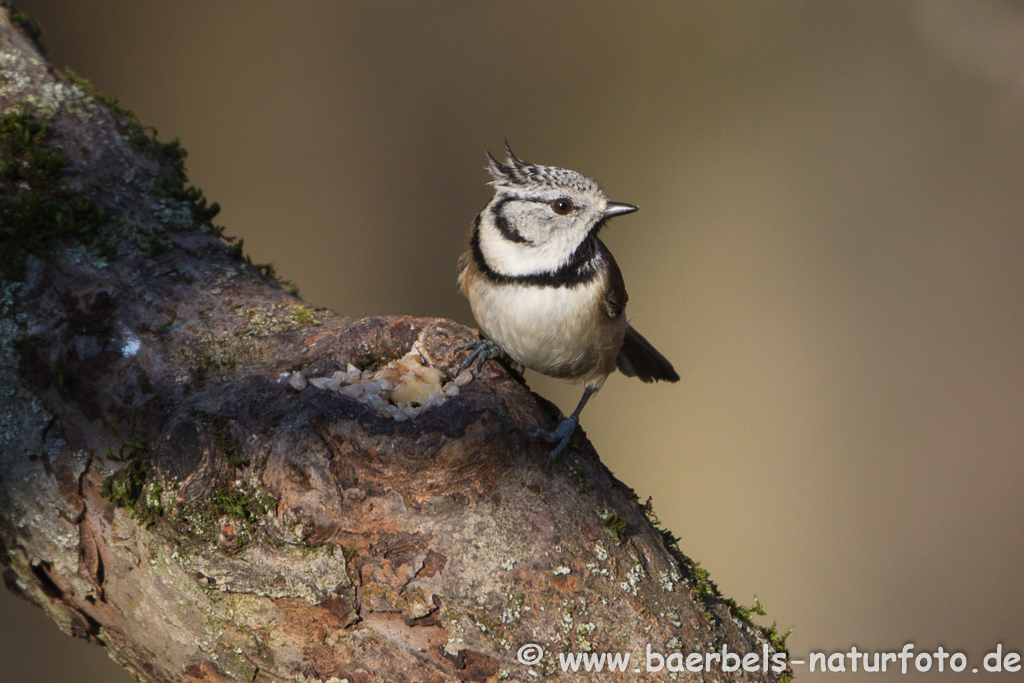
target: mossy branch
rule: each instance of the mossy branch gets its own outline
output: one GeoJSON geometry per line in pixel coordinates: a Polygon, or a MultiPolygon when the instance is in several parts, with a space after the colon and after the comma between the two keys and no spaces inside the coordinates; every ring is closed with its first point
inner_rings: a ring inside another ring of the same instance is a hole
{"type": "MultiPolygon", "coordinates": [[[[559,672],[558,653],[590,651],[643,653],[647,644],[662,651],[784,651],[786,637],[753,622],[764,610],[729,601],[634,493],[610,474],[585,438],[578,438],[555,465],[548,466],[546,447],[528,436],[558,419],[557,409],[532,394],[514,372],[491,362],[469,382],[455,374],[472,331],[446,320],[383,316],[356,321],[304,304],[281,287],[270,264],[254,264],[214,221],[220,208],[187,182],[184,150],[177,140],[165,143],[115,100],[100,96],[84,79],[52,70],[24,19],[0,4],[0,229],[0,553],[7,586],[42,607],[67,632],[100,644],[142,681],[384,680],[425,682],[519,680],[558,674],[561,680],[591,680],[588,673],[559,672]],[[447,388],[412,410],[387,402],[409,366],[447,388]],[[543,646],[543,657],[532,666],[516,658],[518,648],[530,642],[543,646]]],[[[779,681],[785,670],[707,673],[708,678],[779,681]]]]}

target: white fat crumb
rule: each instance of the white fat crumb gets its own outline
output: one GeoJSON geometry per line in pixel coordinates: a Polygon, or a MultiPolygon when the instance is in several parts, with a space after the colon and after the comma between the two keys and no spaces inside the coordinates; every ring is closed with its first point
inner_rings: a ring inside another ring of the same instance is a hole
{"type": "MultiPolygon", "coordinates": [[[[443,383],[441,372],[436,368],[423,364],[423,357],[415,345],[412,350],[401,358],[386,365],[375,371],[360,369],[349,362],[345,370],[336,371],[329,377],[309,377],[308,383],[320,390],[336,391],[367,405],[380,415],[399,421],[411,419],[440,405],[459,394],[461,374],[453,381],[443,383]]],[[[302,376],[302,383],[308,381],[299,373],[294,373],[290,382],[297,390],[295,374],[302,376]]]]}
{"type": "Polygon", "coordinates": [[[394,388],[389,392],[392,402],[397,404],[406,403],[420,407],[425,405],[433,394],[441,394],[441,374],[439,370],[422,364],[418,353],[411,352],[400,359],[382,368],[375,374],[374,379],[379,380],[385,379],[394,384],[394,388]]]}
{"type": "Polygon", "coordinates": [[[553,570],[553,574],[557,576],[560,575],[566,575],[571,573],[571,569],[566,566],[559,566],[553,570]]]}
{"type": "Polygon", "coordinates": [[[352,398],[358,398],[364,395],[364,387],[360,384],[350,384],[345,386],[340,387],[340,392],[352,398]]]}
{"type": "Polygon", "coordinates": [[[122,352],[125,357],[132,357],[141,349],[141,342],[138,338],[131,336],[126,339],[122,348],[122,352]]]}
{"type": "Polygon", "coordinates": [[[363,379],[362,372],[351,363],[348,363],[347,368],[344,374],[346,383],[351,384],[359,381],[363,379]]]}

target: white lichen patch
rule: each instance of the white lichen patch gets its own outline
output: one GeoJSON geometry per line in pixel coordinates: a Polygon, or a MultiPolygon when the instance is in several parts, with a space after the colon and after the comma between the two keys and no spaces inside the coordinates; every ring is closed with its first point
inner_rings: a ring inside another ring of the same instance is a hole
{"type": "Polygon", "coordinates": [[[38,72],[46,67],[42,62],[16,47],[5,46],[0,52],[0,71],[5,75],[0,81],[0,99],[9,101],[21,101],[25,107],[36,110],[41,117],[48,118],[53,116],[62,105],[71,106],[87,101],[85,94],[78,88],[56,79],[38,78],[38,72]]]}
{"type": "Polygon", "coordinates": [[[634,596],[637,596],[640,583],[645,575],[645,571],[643,567],[640,563],[636,563],[627,573],[626,580],[620,583],[622,590],[634,596]]]}
{"type": "Polygon", "coordinates": [[[254,545],[250,545],[238,553],[227,555],[217,549],[207,548],[198,553],[178,557],[179,565],[193,576],[197,571],[214,580],[209,589],[231,594],[249,594],[275,599],[287,597],[300,598],[316,605],[337,588],[351,586],[352,582],[346,571],[344,562],[340,563],[326,547],[309,550],[297,550],[293,546],[280,549],[254,545]],[[288,566],[291,571],[283,575],[275,567],[288,566]]]}
{"type": "Polygon", "coordinates": [[[521,617],[521,611],[529,611],[529,606],[523,606],[524,596],[521,594],[513,594],[509,593],[504,595],[504,602],[506,606],[499,617],[502,624],[518,624],[521,617]]]}
{"type": "Polygon", "coordinates": [[[568,633],[572,631],[575,624],[574,619],[572,614],[568,612],[563,612],[562,614],[561,625],[564,632],[568,633]]]}
{"type": "MultiPolygon", "coordinates": [[[[308,378],[308,383],[318,389],[337,392],[364,403],[383,417],[389,417],[397,421],[408,420],[436,407],[459,394],[460,388],[456,381],[444,383],[440,369],[423,364],[422,354],[414,344],[412,350],[400,359],[391,362],[376,371],[362,370],[349,363],[346,369],[337,371],[330,376],[308,378]]],[[[306,379],[302,373],[292,373],[288,379],[290,386],[300,391],[305,388],[306,379]]]]}
{"type": "Polygon", "coordinates": [[[340,679],[336,677],[331,677],[327,679],[320,679],[322,678],[312,676],[308,677],[301,673],[294,679],[296,683],[349,683],[349,679],[340,679]]]}

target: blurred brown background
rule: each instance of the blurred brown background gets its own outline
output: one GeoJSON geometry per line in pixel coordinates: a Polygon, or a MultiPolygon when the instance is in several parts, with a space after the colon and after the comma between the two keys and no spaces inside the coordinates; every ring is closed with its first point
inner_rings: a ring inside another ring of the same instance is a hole
{"type": "MultiPolygon", "coordinates": [[[[454,265],[472,218],[489,197],[483,151],[501,152],[503,136],[528,161],[571,167],[599,179],[611,199],[639,204],[641,213],[615,221],[604,234],[627,279],[633,323],[673,361],[683,378],[679,384],[648,386],[615,375],[583,414],[583,426],[610,469],[656,507],[687,553],[705,565],[725,593],[747,604],[757,595],[783,628],[794,625],[791,652],[901,649],[964,651],[974,667],[993,646],[1024,650],[1024,295],[1024,7],[1016,1],[943,2],[459,3],[165,2],[161,0],[21,0],[16,4],[39,20],[56,66],[69,66],[132,109],[165,140],[179,136],[188,150],[190,179],[224,207],[219,219],[257,261],[273,261],[309,302],[355,317],[392,312],[473,320],[454,283],[454,265]]],[[[0,590],[0,679],[16,681],[127,681],[101,650],[63,636],[36,611],[0,590]]],[[[528,373],[531,387],[571,411],[580,389],[528,373]]],[[[797,680],[822,680],[797,665],[797,680]]]]}

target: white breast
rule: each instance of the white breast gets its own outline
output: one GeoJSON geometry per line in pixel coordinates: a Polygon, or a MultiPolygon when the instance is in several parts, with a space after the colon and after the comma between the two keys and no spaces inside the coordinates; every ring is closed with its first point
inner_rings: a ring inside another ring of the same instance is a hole
{"type": "Polygon", "coordinates": [[[608,374],[614,369],[614,360],[621,346],[626,324],[625,317],[612,321],[595,305],[603,285],[600,277],[588,283],[574,287],[496,286],[481,279],[472,284],[467,292],[474,315],[484,335],[498,344],[513,359],[527,367],[552,376],[581,380],[608,374]]]}

